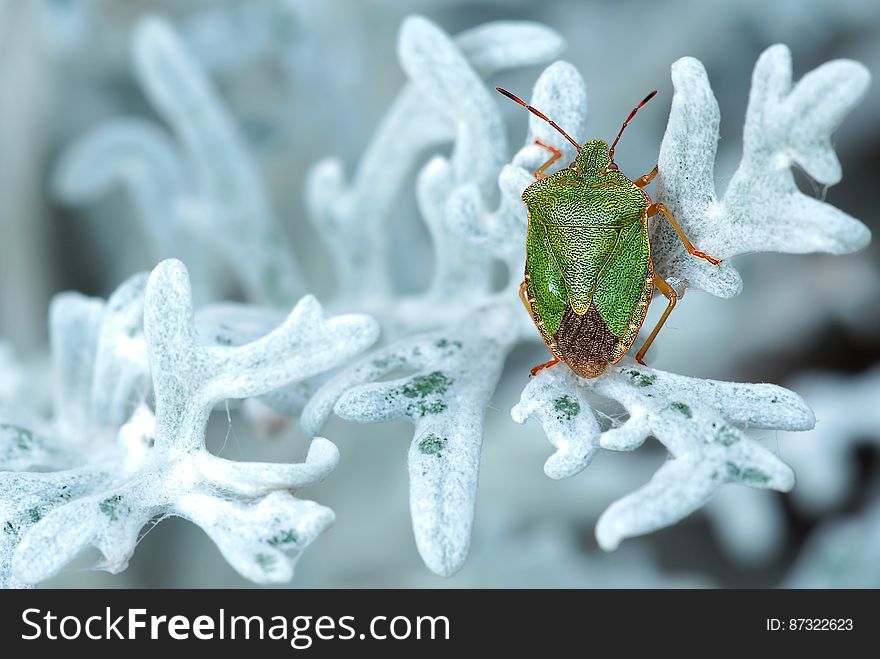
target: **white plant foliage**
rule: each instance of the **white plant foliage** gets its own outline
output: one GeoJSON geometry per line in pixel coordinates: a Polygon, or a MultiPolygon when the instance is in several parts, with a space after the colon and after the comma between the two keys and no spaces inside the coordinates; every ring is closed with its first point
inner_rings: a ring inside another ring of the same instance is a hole
{"type": "Polygon", "coordinates": [[[880,387],[880,368],[874,368],[856,377],[846,377],[829,373],[814,373],[800,377],[792,384],[810,400],[816,413],[817,423],[815,430],[804,437],[796,437],[783,434],[780,438],[780,452],[798,473],[799,486],[793,493],[793,502],[806,512],[817,516],[843,505],[858,480],[856,450],[860,446],[880,446],[880,410],[877,404],[880,387]]]}
{"type": "MultiPolygon", "coordinates": [[[[524,22],[495,22],[466,31],[453,40],[428,21],[414,16],[403,23],[398,48],[401,63],[410,80],[395,100],[360,161],[351,183],[346,185],[341,162],[330,158],[314,166],[305,185],[309,215],[329,248],[340,280],[340,305],[386,302],[391,292],[390,261],[392,237],[388,227],[404,183],[421,155],[430,149],[454,140],[452,159],[435,158],[420,172],[418,187],[420,207],[434,214],[426,218],[434,240],[444,242],[435,246],[438,265],[432,290],[441,294],[440,288],[462,295],[456,284],[487,288],[487,262],[474,253],[474,246],[445,230],[442,208],[455,189],[475,183],[484,193],[490,191],[505,153],[503,126],[496,103],[480,79],[505,69],[548,61],[560,51],[564,43],[556,33],[541,25],[524,22]]],[[[431,305],[419,305],[423,312],[431,305]]]]}
{"type": "Polygon", "coordinates": [[[665,222],[656,223],[652,236],[652,256],[659,272],[665,276],[673,275],[689,287],[699,288],[719,297],[733,297],[742,291],[742,279],[727,259],[744,253],[765,252],[846,254],[864,248],[871,239],[868,227],[829,204],[799,192],[791,168],[795,164],[816,182],[828,187],[840,181],[843,171],[831,145],[831,134],[865,94],[871,77],[866,67],[852,60],[831,61],[806,74],[793,88],[791,52],[783,44],[767,48],[756,64],[745,122],[742,160],[722,196],[717,195],[714,179],[714,166],[719,134],[720,112],[703,65],[694,58],[682,58],[671,67],[675,89],[669,121],[660,149],[656,200],[666,204],[698,248],[724,261],[719,268],[687,254],[671,227],[665,222]]]}
{"type": "MultiPolygon", "coordinates": [[[[269,332],[283,321],[285,314],[278,309],[242,303],[223,302],[206,305],[197,311],[195,320],[198,333],[208,342],[229,346],[240,346],[255,340],[269,332]]],[[[299,415],[311,396],[326,377],[324,372],[310,378],[295,381],[284,387],[272,390],[259,397],[245,401],[245,412],[254,426],[267,423],[267,417],[299,415]]]]}
{"type": "MultiPolygon", "coordinates": [[[[502,164],[499,118],[469,49],[422,18],[409,18],[400,31],[399,56],[410,81],[362,159],[351,187],[346,187],[338,161],[319,163],[306,186],[311,216],[333,252],[342,281],[341,300],[362,305],[382,321],[394,341],[329,380],[307,405],[300,420],[305,431],[316,434],[331,413],[362,423],[409,417],[416,427],[409,454],[410,504],[417,545],[426,564],[441,576],[459,570],[467,552],[472,521],[483,417],[506,354],[518,340],[539,337],[515,294],[521,279],[527,218],[520,196],[547,153],[533,144],[537,137],[563,151],[563,163],[574,159],[573,148],[547,124],[532,116],[526,143],[509,164],[502,164]],[[453,138],[452,158],[434,157],[419,172],[416,191],[419,208],[434,241],[436,271],[430,288],[422,295],[393,299],[387,268],[391,245],[386,223],[402,181],[421,152],[453,138]],[[487,276],[493,258],[507,264],[511,277],[500,292],[490,291],[487,276]],[[497,180],[500,199],[493,203],[490,182],[497,180]],[[418,106],[418,126],[411,120],[418,106]]],[[[671,457],[646,485],[610,506],[597,525],[600,546],[613,550],[623,539],[671,525],[704,505],[726,483],[787,491],[795,484],[792,470],[748,433],[748,429],[805,430],[814,426],[813,413],[798,395],[775,385],[730,383],[689,378],[627,363],[590,382],[576,377],[564,366],[544,371],[528,383],[512,415],[518,423],[537,418],[557,450],[544,467],[552,478],[571,476],[587,466],[597,450],[633,451],[652,435],[666,447],[671,457]],[[614,399],[628,411],[628,420],[604,432],[591,408],[591,394],[614,399]]],[[[701,64],[687,57],[672,66],[676,93],[660,156],[661,182],[657,196],[675,212],[698,247],[723,259],[753,251],[846,253],[866,245],[870,234],[863,225],[834,208],[797,192],[789,167],[796,163],[822,183],[836,183],[841,174],[830,145],[830,134],[863,92],[868,78],[865,68],[852,62],[832,62],[807,75],[791,90],[788,50],[775,45],[758,62],[746,125],[743,163],[721,200],[716,199],[713,175],[719,111],[701,64]]],[[[720,296],[734,296],[741,288],[739,276],[727,261],[718,269],[685,254],[660,221],[654,225],[653,255],[659,271],[681,287],[694,286],[720,296]]],[[[585,142],[586,94],[583,79],[571,65],[560,61],[547,68],[537,82],[530,102],[585,142]]],[[[516,42],[517,65],[529,54],[529,41],[516,42]]],[[[762,553],[733,548],[746,561],[762,553]]],[[[495,47],[500,57],[512,48],[495,47]]],[[[539,47],[535,59],[548,55],[539,47]]]]}
{"type": "Polygon", "coordinates": [[[580,378],[567,369],[546,369],[530,381],[512,415],[520,424],[534,416],[540,420],[557,452],[545,463],[545,472],[552,478],[568,477],[586,468],[598,449],[629,451],[639,448],[650,435],[660,440],[671,456],[646,485],[609,506],[597,522],[596,537],[602,549],[614,550],[623,539],[669,526],[703,506],[721,485],[732,483],[787,491],[794,486],[794,472],[774,455],[742,431],[747,428],[766,429],[806,430],[814,426],[813,414],[800,397],[781,387],[768,384],[741,384],[691,378],[643,367],[613,366],[605,376],[591,380],[580,378]],[[591,409],[588,392],[620,402],[629,416],[625,422],[602,433],[591,409]]]}
{"type": "Polygon", "coordinates": [[[780,497],[771,497],[759,489],[748,487],[719,488],[702,509],[721,548],[730,559],[743,566],[760,566],[779,556],[787,541],[787,519],[780,497]]]}
{"type": "Polygon", "coordinates": [[[133,71],[149,100],[173,130],[175,140],[161,127],[142,119],[118,119],[106,122],[71,145],[63,155],[53,182],[57,197],[69,203],[83,204],[108,193],[114,186],[123,185],[131,197],[144,234],[156,258],[178,257],[188,264],[199,290],[211,291],[211,278],[217,273],[209,267],[205,246],[213,247],[253,300],[286,308],[303,294],[302,278],[285,235],[273,213],[256,168],[235,125],[206,74],[184,46],[171,25],[162,18],[150,17],[138,21],[132,38],[133,71]]]}
{"type": "Polygon", "coordinates": [[[316,434],[331,413],[359,422],[373,422],[408,416],[416,425],[409,453],[410,506],[417,546],[428,568],[446,577],[458,571],[467,556],[473,519],[485,414],[509,349],[529,330],[529,323],[513,303],[511,287],[493,293],[490,277],[493,258],[513,255],[516,237],[524,237],[525,213],[509,198],[523,180],[523,172],[501,167],[505,146],[499,109],[479,77],[503,68],[542,61],[554,55],[562,44],[556,34],[534,24],[498,23],[474,29],[453,40],[424,18],[409,18],[400,30],[399,59],[410,79],[361,162],[353,190],[341,193],[341,169],[333,160],[317,165],[307,187],[313,217],[342,266],[344,300],[354,293],[386,324],[390,337],[403,336],[336,376],[320,389],[304,410],[300,422],[307,433],[316,434]],[[375,224],[384,222],[404,177],[424,148],[454,139],[452,158],[434,157],[419,172],[416,189],[418,205],[434,240],[436,270],[426,293],[398,300],[390,299],[387,266],[388,235],[375,240],[388,230],[375,224]],[[505,195],[488,231],[513,233],[495,246],[485,245],[485,233],[451,228],[455,223],[477,219],[498,180],[505,195]],[[362,230],[364,219],[374,223],[368,234],[349,233],[350,225],[362,230]],[[374,382],[396,372],[408,374],[390,382],[374,382]],[[346,286],[347,277],[356,278],[358,283],[346,286]],[[345,274],[355,258],[359,266],[345,274]]]}
{"type": "Polygon", "coordinates": [[[66,293],[55,299],[51,326],[58,401],[58,417],[40,434],[22,426],[0,424],[0,586],[35,584],[55,574],[87,547],[96,547],[103,556],[102,568],[115,573],[125,569],[145,526],[152,521],[175,514],[201,526],[235,570],[257,584],[288,581],[299,554],[334,520],[331,509],[295,496],[295,492],[326,477],[338,462],[338,449],[326,439],[315,436],[303,464],[235,462],[211,455],[204,446],[205,427],[213,407],[224,400],[254,397],[348,361],[378,338],[378,325],[369,317],[353,315],[328,318],[314,298],[306,295],[277,328],[249,343],[234,347],[203,339],[196,331],[188,272],[178,260],[160,262],[148,279],[140,274],[127,281],[106,303],[66,293]],[[154,406],[146,405],[146,387],[152,388],[154,406]],[[40,467],[53,471],[22,471],[40,467]]]}
{"type": "MultiPolygon", "coordinates": [[[[835,208],[798,192],[790,168],[795,162],[816,179],[829,185],[840,180],[840,166],[830,146],[830,134],[865,91],[869,78],[866,68],[852,61],[831,62],[810,73],[791,90],[791,61],[785,46],[773,46],[762,55],[756,67],[744,134],[744,158],[721,200],[716,199],[713,174],[720,113],[702,64],[689,57],[672,66],[675,95],[659,158],[658,199],[666,203],[699,248],[723,259],[753,251],[848,253],[864,247],[871,237],[866,227],[835,208]]],[[[791,469],[741,431],[746,429],[805,430],[814,427],[814,415],[799,396],[774,385],[725,383],[683,377],[633,365],[612,368],[596,381],[582,381],[564,368],[542,373],[525,388],[521,402],[512,410],[515,421],[524,422],[533,415],[539,419],[557,450],[544,467],[549,476],[557,478],[575,474],[587,465],[597,449],[634,450],[651,434],[669,450],[671,458],[644,487],[611,505],[598,522],[596,532],[600,546],[612,550],[624,539],[670,525],[704,505],[720,486],[728,482],[786,491],[795,483],[791,469]],[[619,401],[630,415],[623,424],[602,433],[593,414],[571,416],[566,410],[590,409],[586,391],[619,401]]],[[[724,298],[740,293],[740,275],[726,262],[717,268],[687,254],[672,229],[662,220],[652,228],[652,257],[659,272],[683,286],[694,286],[724,298]]]]}
{"type": "MultiPolygon", "coordinates": [[[[348,182],[340,160],[322,160],[310,171],[305,190],[308,215],[328,247],[340,286],[334,309],[368,311],[381,321],[387,343],[353,362],[379,335],[378,325],[365,315],[328,318],[310,295],[284,314],[302,292],[301,275],[242,139],[206,74],[166,21],[152,16],[137,23],[131,47],[135,73],[148,98],[173,132],[136,118],[102,124],[67,150],[55,175],[55,193],[69,203],[86,203],[121,183],[128,190],[153,253],[185,259],[199,292],[214,293],[216,268],[204,246],[211,245],[251,298],[272,307],[217,303],[194,313],[188,273],[179,261],[164,261],[149,275],[134,275],[105,302],[74,294],[57,295],[50,312],[54,418],[0,408],[0,585],[30,585],[53,575],[87,546],[97,547],[108,571],[124,570],[146,524],[174,514],[202,526],[237,572],[258,583],[288,581],[299,553],[334,519],[331,510],[294,494],[325,477],[339,460],[335,446],[317,435],[331,414],[360,423],[408,419],[415,425],[409,451],[410,507],[416,544],[428,568],[447,577],[461,568],[469,551],[486,414],[509,351],[521,340],[538,341],[538,334],[518,298],[528,221],[520,195],[547,156],[536,138],[561,149],[564,163],[575,159],[573,147],[546,123],[531,115],[525,143],[509,162],[499,101],[482,79],[505,69],[549,61],[561,51],[562,39],[549,28],[526,22],[493,22],[451,37],[423,17],[408,18],[399,33],[398,56],[408,78],[348,182]],[[232,462],[207,453],[203,435],[212,408],[229,399],[240,399],[268,423],[301,412],[300,425],[314,437],[304,464],[271,464],[232,462]],[[390,263],[397,249],[390,225],[407,181],[423,158],[451,143],[449,156],[434,155],[416,172],[416,200],[434,248],[434,274],[425,292],[404,296],[395,294],[390,263]],[[500,261],[510,276],[501,288],[493,285],[493,269],[500,261]]],[[[511,415],[519,424],[536,418],[555,449],[544,470],[554,480],[575,475],[588,466],[598,450],[632,451],[654,436],[670,455],[647,483],[612,504],[599,518],[596,536],[603,549],[675,523],[705,505],[726,546],[741,560],[758,560],[781,542],[773,515],[753,490],[720,487],[728,483],[787,491],[794,485],[794,472],[750,431],[811,429],[814,415],[798,395],[774,385],[701,380],[634,365],[628,359],[596,380],[583,380],[561,365],[528,381],[511,415]],[[606,428],[593,410],[597,397],[617,401],[628,417],[606,428]],[[761,529],[764,544],[736,545],[737,528],[761,529]]],[[[671,67],[675,92],[660,155],[655,200],[666,203],[699,248],[724,260],[720,268],[691,257],[662,218],[652,225],[652,254],[657,270],[681,291],[694,286],[719,297],[735,296],[743,284],[729,259],[752,251],[849,253],[866,245],[871,235],[858,220],[797,190],[792,165],[827,187],[841,180],[841,169],[830,143],[833,131],[864,94],[870,76],[862,65],[844,60],[824,64],[792,85],[790,53],[774,45],[757,61],[745,124],[742,161],[723,193],[715,188],[714,170],[720,113],[701,63],[686,57],[671,67]]],[[[586,141],[587,86],[573,65],[558,61],[543,70],[530,100],[581,142],[586,141]]],[[[834,459],[817,481],[833,492],[847,476],[844,454],[823,447],[834,459]]],[[[0,379],[0,387],[20,396],[20,376],[0,379]]]]}
{"type": "Polygon", "coordinates": [[[419,334],[399,341],[370,355],[334,378],[317,392],[304,409],[301,419],[302,429],[311,434],[316,434],[331,413],[355,422],[378,422],[407,417],[415,424],[415,430],[409,451],[410,507],[416,543],[427,566],[436,573],[447,576],[455,572],[464,562],[468,551],[476,497],[483,432],[483,417],[496,385],[513,336],[510,329],[512,319],[505,308],[486,308],[477,328],[464,324],[440,331],[419,334]],[[412,373],[389,381],[376,382],[389,375],[403,372],[412,373]]]}
{"type": "Polygon", "coordinates": [[[880,506],[875,498],[868,507],[856,514],[840,518],[832,518],[821,523],[811,534],[803,550],[782,585],[789,588],[880,588],[880,561],[876,560],[880,552],[880,506]]]}

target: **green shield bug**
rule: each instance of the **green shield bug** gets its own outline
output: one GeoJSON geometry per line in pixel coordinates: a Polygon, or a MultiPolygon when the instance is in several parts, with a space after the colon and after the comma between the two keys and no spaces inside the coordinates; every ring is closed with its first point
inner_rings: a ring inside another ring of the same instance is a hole
{"type": "Polygon", "coordinates": [[[561,157],[561,151],[538,140],[537,144],[551,152],[551,157],[534,172],[536,180],[522,194],[528,213],[525,277],[520,288],[521,298],[554,358],[532,369],[532,374],[563,361],[580,377],[596,378],[626,354],[643,324],[655,287],[669,300],[666,310],[636,355],[639,364],[678,301],[674,288],[653,270],[647,220],[660,214],[665,216],[690,254],[718,265],[719,261],[695,248],[665,204],[652,202],[644,188],[659,173],[656,166],[647,174],[632,181],[620,172],[614,161],[614,150],[628,123],[655,94],[654,90],[631,111],[610,148],[604,140],[592,140],[580,145],[548,117],[505,89],[495,89],[548,123],[574,145],[578,153],[574,162],[549,176],[544,171],[561,157]]]}

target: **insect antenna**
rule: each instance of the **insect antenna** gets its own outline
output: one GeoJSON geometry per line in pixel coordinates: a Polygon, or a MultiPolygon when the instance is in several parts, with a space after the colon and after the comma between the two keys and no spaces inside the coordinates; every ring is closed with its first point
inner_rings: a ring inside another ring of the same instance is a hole
{"type": "Polygon", "coordinates": [[[547,122],[561,134],[579,151],[581,146],[571,137],[559,126],[552,120],[538,110],[510,92],[500,87],[496,87],[496,91],[497,91],[525,108],[543,120],[547,122]]]}
{"type": "Polygon", "coordinates": [[[616,146],[629,122],[633,119],[639,110],[646,104],[657,94],[657,90],[654,90],[647,95],[632,111],[624,122],[609,151],[610,160],[613,162],[613,157],[616,146]]]}

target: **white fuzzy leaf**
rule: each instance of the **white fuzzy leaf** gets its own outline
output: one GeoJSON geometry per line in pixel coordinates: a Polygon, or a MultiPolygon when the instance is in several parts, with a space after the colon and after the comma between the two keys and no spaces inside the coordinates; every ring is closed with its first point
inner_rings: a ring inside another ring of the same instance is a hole
{"type": "MultiPolygon", "coordinates": [[[[326,439],[314,438],[304,464],[249,463],[229,461],[210,454],[204,446],[205,426],[212,408],[221,400],[259,395],[343,363],[375,341],[379,327],[366,316],[326,316],[314,297],[305,296],[277,328],[236,347],[202,343],[195,329],[189,279],[182,263],[170,260],[157,265],[144,286],[143,276],[130,279],[104,304],[69,296],[58,300],[55,310],[93,311],[60,316],[52,329],[72,338],[81,338],[83,324],[100,347],[99,370],[89,369],[86,358],[97,359],[89,347],[76,361],[66,357],[68,341],[55,341],[61,349],[62,384],[80,382],[86,391],[109,395],[108,387],[131,385],[133,373],[119,367],[119,340],[138,327],[141,310],[157,414],[141,404],[118,430],[117,445],[96,453],[87,466],[49,473],[0,472],[0,523],[5,531],[0,543],[0,582],[11,585],[35,583],[54,575],[87,546],[100,550],[104,568],[114,573],[126,567],[144,525],[154,518],[177,513],[202,524],[240,574],[261,583],[289,580],[299,553],[334,519],[331,511],[317,504],[294,498],[290,491],[318,482],[330,473],[339,459],[336,447],[326,439]],[[90,374],[100,375],[101,389],[94,389],[90,374]],[[100,311],[105,319],[99,330],[100,311]]],[[[24,429],[0,424],[0,459],[8,457],[15,467],[23,460],[37,461],[55,447],[24,429]],[[23,445],[34,451],[31,457],[23,455],[23,445]]],[[[110,423],[118,416],[119,406],[90,415],[91,407],[79,412],[87,428],[110,423]]]]}
{"type": "Polygon", "coordinates": [[[527,386],[518,405],[512,411],[513,419],[523,424],[530,416],[538,418],[558,453],[548,462],[554,477],[571,475],[584,468],[597,448],[628,451],[637,449],[647,437],[654,436],[669,450],[671,458],[646,485],[611,505],[599,520],[596,531],[600,547],[614,550],[623,538],[646,533],[671,525],[703,506],[721,485],[729,482],[787,491],[795,484],[791,469],[743,432],[747,428],[771,428],[785,430],[807,430],[816,422],[811,411],[796,394],[775,385],[730,383],[696,379],[635,366],[612,367],[597,380],[580,379],[564,366],[542,371],[527,386]],[[585,396],[586,391],[620,402],[630,417],[621,424],[599,435],[597,422],[585,396]],[[563,471],[554,471],[559,462],[565,466],[563,471]]]}
{"type": "Polygon", "coordinates": [[[675,89],[669,123],[660,151],[656,199],[666,204],[697,248],[725,261],[719,268],[687,254],[666,220],[658,220],[652,232],[652,258],[663,276],[674,275],[688,284],[721,297],[737,296],[743,286],[738,273],[726,260],[734,256],[752,252],[806,253],[810,252],[849,253],[863,248],[871,238],[867,227],[831,205],[803,194],[797,187],[790,167],[796,163],[821,184],[832,185],[840,180],[840,167],[830,145],[831,134],[865,93],[870,77],[865,66],[843,59],[820,66],[791,88],[791,56],[786,46],[776,45],[764,52],[755,67],[744,132],[743,157],[723,196],[717,195],[713,175],[720,114],[703,65],[693,58],[683,58],[673,65],[672,76],[675,89]]]}
{"type": "Polygon", "coordinates": [[[350,183],[346,182],[341,163],[331,158],[313,166],[306,183],[306,201],[310,217],[334,258],[334,267],[340,279],[340,303],[363,306],[365,301],[385,298],[390,292],[389,257],[391,245],[387,224],[406,177],[426,150],[455,139],[454,163],[455,177],[473,179],[480,186],[488,185],[503,157],[503,135],[496,108],[486,104],[490,94],[478,79],[505,68],[546,61],[560,50],[563,42],[553,31],[532,23],[502,22],[489,24],[466,32],[453,41],[427,20],[415,16],[405,22],[400,35],[401,64],[415,79],[402,89],[362,157],[350,183]],[[422,39],[429,39],[435,51],[418,48],[422,39]],[[432,82],[448,81],[439,89],[429,89],[432,82]],[[431,61],[445,66],[432,68],[431,61]]]}
{"type": "Polygon", "coordinates": [[[232,118],[228,115],[211,82],[166,20],[154,16],[140,19],[133,36],[132,55],[135,73],[151,102],[171,126],[181,145],[175,145],[163,132],[142,121],[125,119],[109,123],[80,139],[63,158],[54,183],[56,191],[64,199],[78,204],[106,191],[118,181],[124,184],[131,194],[144,230],[159,257],[178,256],[198,272],[199,283],[209,288],[216,273],[206,262],[204,243],[216,248],[253,298],[284,307],[303,294],[302,279],[283,230],[275,218],[256,171],[232,118]]]}
{"type": "Polygon", "coordinates": [[[445,331],[413,336],[378,351],[333,378],[319,390],[305,408],[300,420],[305,432],[317,433],[332,411],[344,419],[360,422],[375,422],[407,417],[415,424],[415,430],[409,451],[410,507],[417,546],[427,566],[439,575],[448,576],[459,570],[467,555],[474,512],[483,430],[483,415],[500,373],[504,355],[512,340],[507,309],[486,310],[477,325],[465,324],[445,331]],[[399,371],[415,373],[395,380],[375,382],[387,375],[399,371]]]}

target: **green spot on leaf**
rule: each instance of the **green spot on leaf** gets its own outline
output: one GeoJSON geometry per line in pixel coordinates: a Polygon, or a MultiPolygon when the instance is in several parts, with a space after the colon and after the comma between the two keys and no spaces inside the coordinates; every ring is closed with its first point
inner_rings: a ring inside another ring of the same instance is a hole
{"type": "Polygon", "coordinates": [[[690,407],[686,404],[682,402],[672,402],[670,406],[674,409],[678,411],[682,414],[687,418],[692,418],[692,411],[690,407]]]}
{"type": "Polygon", "coordinates": [[[403,386],[402,391],[403,395],[409,398],[425,397],[431,395],[439,395],[445,393],[453,383],[453,380],[440,371],[435,371],[425,375],[414,376],[409,382],[403,386]]]}
{"type": "Polygon", "coordinates": [[[554,408],[558,414],[557,419],[570,421],[581,412],[581,407],[579,402],[566,395],[555,399],[554,404],[554,408]]]}
{"type": "Polygon", "coordinates": [[[122,495],[114,495],[107,498],[100,502],[99,507],[101,512],[110,518],[112,522],[118,520],[119,506],[122,500],[122,495]]]}
{"type": "Polygon", "coordinates": [[[447,443],[447,438],[440,437],[433,433],[430,433],[418,443],[418,447],[420,452],[426,455],[435,455],[440,456],[447,443]]]}
{"type": "Polygon", "coordinates": [[[628,373],[636,385],[640,387],[647,387],[653,385],[656,379],[656,374],[645,374],[637,370],[631,369],[628,373]]]}
{"type": "Polygon", "coordinates": [[[268,572],[274,565],[276,561],[275,557],[271,555],[263,553],[259,553],[254,556],[256,562],[260,568],[264,571],[268,572]]]}
{"type": "Polygon", "coordinates": [[[719,428],[719,429],[713,438],[713,442],[726,446],[730,446],[738,442],[740,438],[737,432],[731,427],[725,424],[719,428]]]}
{"type": "Polygon", "coordinates": [[[298,535],[292,530],[285,530],[269,539],[268,543],[273,546],[277,546],[294,543],[298,542],[298,535]]]}
{"type": "Polygon", "coordinates": [[[33,507],[35,508],[30,508],[27,512],[29,518],[31,522],[35,524],[41,520],[43,516],[43,511],[37,507],[33,507]]]}
{"type": "Polygon", "coordinates": [[[754,467],[748,467],[741,469],[731,462],[728,462],[724,465],[727,469],[727,475],[733,478],[738,478],[745,483],[751,483],[755,485],[767,485],[770,481],[770,475],[754,467]]]}
{"type": "Polygon", "coordinates": [[[750,467],[742,471],[741,477],[745,482],[766,485],[771,479],[769,475],[762,471],[756,468],[750,467]]]}
{"type": "Polygon", "coordinates": [[[3,527],[3,531],[7,534],[12,535],[16,535],[16,529],[14,525],[10,521],[6,521],[3,527]]]}
{"type": "Polygon", "coordinates": [[[406,410],[406,414],[411,417],[421,417],[430,414],[437,414],[446,410],[448,406],[447,403],[441,400],[437,400],[425,401],[423,400],[407,405],[406,410]]]}
{"type": "Polygon", "coordinates": [[[401,393],[407,398],[414,399],[412,403],[406,405],[406,414],[411,417],[420,417],[431,414],[437,414],[446,410],[448,406],[445,401],[435,398],[428,398],[444,394],[454,381],[439,370],[428,374],[415,376],[400,389],[401,393]]]}
{"type": "Polygon", "coordinates": [[[451,346],[459,349],[462,347],[462,343],[456,339],[451,341],[444,338],[436,340],[435,346],[439,348],[443,349],[447,348],[451,346]]]}
{"type": "Polygon", "coordinates": [[[727,462],[725,465],[728,475],[734,478],[739,478],[744,482],[753,484],[764,485],[768,484],[772,478],[769,475],[759,469],[752,467],[741,469],[731,462],[727,462]]]}

